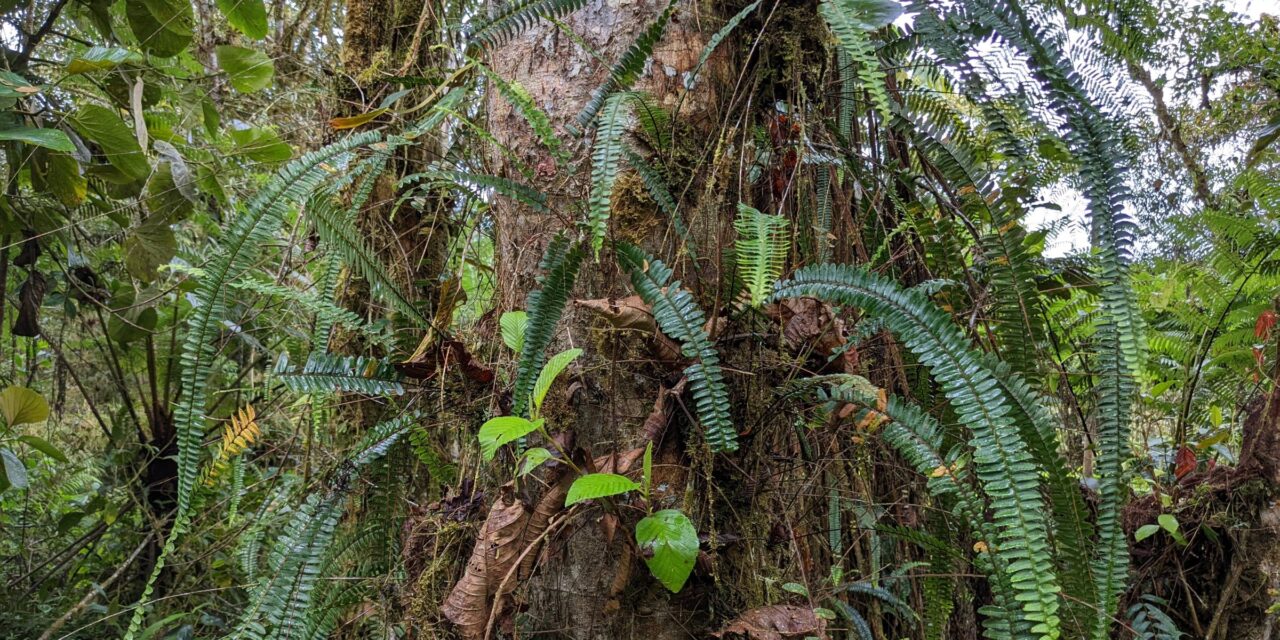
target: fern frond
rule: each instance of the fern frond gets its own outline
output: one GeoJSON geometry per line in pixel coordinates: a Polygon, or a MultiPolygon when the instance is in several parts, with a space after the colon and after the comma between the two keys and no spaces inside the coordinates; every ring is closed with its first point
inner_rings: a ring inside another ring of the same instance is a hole
{"type": "Polygon", "coordinates": [[[187,322],[186,336],[181,357],[180,391],[174,412],[174,425],[177,435],[178,496],[173,526],[147,580],[125,635],[126,640],[132,640],[140,628],[159,573],[189,524],[194,491],[198,483],[208,383],[218,351],[215,345],[228,310],[224,295],[227,285],[252,268],[260,252],[283,222],[284,212],[292,205],[301,201],[318,188],[323,180],[337,171],[334,165],[357,148],[379,142],[379,133],[371,132],[350,137],[306,155],[288,164],[252,198],[242,213],[233,219],[223,236],[222,242],[205,268],[193,296],[198,302],[187,322]]]}
{"type": "Polygon", "coordinates": [[[692,260],[697,261],[697,254],[696,245],[679,211],[677,203],[671,193],[665,178],[659,170],[630,148],[626,148],[624,152],[628,163],[639,174],[650,196],[670,218],[674,229],[683,242],[683,246],[692,260]]]}
{"type": "Polygon", "coordinates": [[[530,292],[526,302],[528,319],[512,391],[513,399],[513,415],[525,415],[538,376],[546,360],[546,352],[568,299],[584,256],[581,245],[572,242],[563,235],[558,235],[549,242],[539,267],[543,273],[539,279],[540,288],[530,292]]]}
{"type": "Polygon", "coordinates": [[[491,18],[481,21],[469,30],[470,40],[483,48],[490,49],[499,47],[514,39],[539,21],[545,19],[560,19],[576,11],[586,4],[586,0],[514,0],[497,11],[491,18]]]}
{"type": "Polygon", "coordinates": [[[522,85],[515,81],[507,81],[485,65],[477,63],[478,67],[488,80],[497,88],[499,95],[518,112],[537,136],[542,144],[561,165],[569,160],[562,143],[555,131],[549,117],[522,85]]]}
{"type": "Polygon", "coordinates": [[[256,412],[252,405],[246,405],[238,412],[233,414],[223,431],[223,436],[217,451],[206,470],[204,474],[204,485],[211,486],[217,478],[235,458],[255,442],[262,433],[256,421],[256,412]]]}
{"type": "Polygon", "coordinates": [[[736,254],[735,262],[744,284],[751,306],[761,306],[782,274],[790,243],[789,222],[784,216],[765,214],[746,204],[738,203],[738,217],[734,221],[738,236],[734,246],[736,254]]]}
{"type": "Polygon", "coordinates": [[[626,124],[626,102],[629,98],[628,93],[613,94],[606,100],[597,129],[595,144],[592,153],[591,186],[588,202],[587,225],[592,247],[597,260],[607,234],[612,205],[612,194],[625,152],[624,136],[626,124]]]}
{"type": "Polygon", "coordinates": [[[612,95],[629,90],[642,74],[655,46],[661,38],[670,19],[676,8],[676,0],[671,0],[663,12],[636,40],[613,66],[607,79],[593,91],[590,99],[575,119],[576,129],[584,132],[612,95]]]}
{"type": "Polygon", "coordinates": [[[857,76],[862,89],[866,90],[871,97],[872,103],[885,122],[889,121],[892,115],[889,99],[885,84],[885,76],[867,30],[858,16],[859,9],[849,0],[823,0],[819,5],[819,12],[851,61],[857,65],[857,76]]]}
{"type": "Polygon", "coordinates": [[[873,273],[840,265],[823,265],[802,269],[777,287],[773,299],[808,296],[843,305],[857,306],[872,315],[881,317],[942,386],[959,417],[972,433],[970,444],[978,480],[989,500],[999,538],[984,541],[996,556],[1006,559],[1013,600],[1020,604],[1022,618],[1032,623],[1032,631],[1039,637],[1056,638],[1059,633],[1059,588],[1049,546],[1049,533],[1034,460],[1009,414],[1009,403],[949,315],[937,308],[919,292],[906,290],[873,273]]]}
{"type": "Polygon", "coordinates": [[[1181,640],[1186,636],[1175,623],[1161,607],[1167,607],[1168,603],[1157,597],[1147,594],[1129,608],[1128,613],[1134,633],[1135,640],[1181,640]]]}
{"type": "Polygon", "coordinates": [[[537,212],[547,214],[553,213],[547,204],[547,197],[545,193],[521,183],[497,176],[454,170],[432,170],[408,175],[400,180],[398,187],[403,188],[417,182],[428,181],[450,185],[475,194],[479,194],[477,187],[488,189],[518,202],[537,212]]]}
{"type": "Polygon", "coordinates": [[[344,356],[314,351],[300,371],[291,370],[286,356],[282,355],[278,361],[275,374],[294,393],[313,394],[351,392],[379,396],[404,394],[403,377],[389,360],[359,356],[344,356]]]}
{"type": "MultiPolygon", "coordinates": [[[[324,327],[323,332],[326,336],[332,326],[341,326],[351,331],[361,333],[375,343],[384,346],[390,346],[390,339],[386,334],[373,328],[356,314],[312,292],[304,291],[263,280],[252,278],[247,278],[229,284],[230,288],[247,291],[288,301],[293,304],[295,308],[312,314],[318,327],[324,327]]],[[[326,277],[321,283],[326,290],[328,282],[326,277]]],[[[326,270],[331,268],[326,264],[326,270]]]]}
{"type": "Polygon", "coordinates": [[[616,248],[619,263],[629,275],[634,290],[653,310],[655,320],[664,333],[681,344],[683,356],[696,360],[685,371],[695,396],[696,412],[704,430],[707,441],[713,451],[733,451],[738,448],[737,431],[732,423],[728,393],[719,363],[719,355],[705,330],[706,317],[689,292],[681,287],[678,281],[673,282],[670,268],[634,245],[619,243],[616,248]]]}
{"type": "Polygon", "coordinates": [[[685,89],[691,89],[695,86],[699,72],[722,42],[738,27],[740,23],[752,14],[760,5],[762,0],[755,0],[742,9],[725,23],[707,42],[700,55],[697,63],[685,82],[685,89]]]}

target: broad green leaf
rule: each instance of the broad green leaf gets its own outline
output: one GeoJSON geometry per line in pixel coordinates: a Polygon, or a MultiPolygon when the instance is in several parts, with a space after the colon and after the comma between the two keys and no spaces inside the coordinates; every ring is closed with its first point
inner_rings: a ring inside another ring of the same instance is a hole
{"type": "Polygon", "coordinates": [[[87,194],[87,179],[81,171],[79,162],[70,155],[62,153],[55,153],[48,156],[46,169],[45,182],[48,188],[61,203],[69,207],[75,207],[83,204],[87,194]]]}
{"type": "Polygon", "coordinates": [[[782,589],[788,592],[797,594],[805,597],[809,597],[809,592],[805,585],[793,582],[789,582],[782,585],[782,589]]]}
{"type": "Polygon", "coordinates": [[[194,20],[192,6],[189,0],[125,0],[126,17],[130,28],[142,48],[150,54],[162,57],[170,57],[182,52],[192,41],[194,20]]]}
{"type": "Polygon", "coordinates": [[[541,419],[532,421],[516,416],[501,416],[489,420],[482,425],[477,436],[482,448],[483,458],[487,461],[492,460],[496,454],[498,448],[533,432],[540,428],[543,423],[541,419]]]}
{"type": "Polygon", "coordinates": [[[23,98],[40,92],[43,88],[33,84],[25,78],[15,73],[5,70],[0,70],[0,98],[23,98]]]}
{"type": "Polygon", "coordinates": [[[139,145],[133,131],[113,110],[95,104],[85,104],[70,119],[74,127],[86,138],[94,142],[99,146],[107,161],[133,180],[143,180],[149,176],[151,168],[139,145]]]}
{"type": "MultiPolygon", "coordinates": [[[[182,192],[186,190],[195,193],[192,183],[192,178],[188,175],[185,189],[176,182],[174,174],[174,164],[170,162],[159,162],[147,185],[145,199],[147,207],[152,217],[170,223],[177,222],[187,217],[193,210],[193,202],[182,192]]],[[[157,144],[167,144],[159,140],[157,144]]],[[[182,169],[187,168],[183,164],[182,169]]]]}
{"type": "Polygon", "coordinates": [[[554,456],[547,448],[537,447],[528,450],[523,454],[520,469],[518,473],[521,476],[526,475],[554,456]]]}
{"type": "Polygon", "coordinates": [[[216,5],[226,18],[229,24],[251,39],[258,40],[263,39],[268,33],[267,12],[263,0],[216,0],[216,5]]]}
{"type": "Polygon", "coordinates": [[[571,486],[565,500],[565,507],[587,500],[617,495],[637,489],[639,485],[625,476],[609,473],[595,473],[578,477],[571,486]]]}
{"type": "Polygon", "coordinates": [[[1157,518],[1157,522],[1160,527],[1171,533],[1176,533],[1179,529],[1179,523],[1174,515],[1165,513],[1167,514],[1160,514],[1157,518]]]}
{"type": "Polygon", "coordinates": [[[559,353],[549,359],[540,372],[533,389],[532,398],[535,409],[540,410],[546,395],[558,375],[574,360],[582,354],[582,349],[573,348],[559,353]]]}
{"type": "Polygon", "coordinates": [[[168,263],[177,253],[177,242],[172,230],[162,217],[154,216],[132,230],[122,243],[125,260],[125,266],[129,274],[140,281],[149,283],[157,278],[157,270],[160,266],[168,263]]]}
{"type": "Polygon", "coordinates": [[[144,62],[143,56],[124,48],[118,47],[110,47],[94,46],[69,61],[66,67],[67,72],[72,75],[113,69],[124,62],[139,63],[144,62]]]}
{"type": "Polygon", "coordinates": [[[57,447],[45,440],[36,436],[24,435],[17,439],[50,457],[61,462],[68,462],[67,458],[57,447]]]}
{"type": "Polygon", "coordinates": [[[7,484],[18,489],[23,489],[28,487],[28,478],[26,469],[24,464],[10,449],[0,449],[0,459],[3,463],[7,484]]]}
{"type": "Polygon", "coordinates": [[[522,349],[525,331],[528,323],[528,316],[526,311],[511,311],[503,314],[500,318],[501,335],[504,342],[512,351],[518,354],[522,349]]]}
{"type": "Polygon", "coordinates": [[[231,138],[237,146],[236,152],[252,160],[265,163],[276,163],[288,160],[293,156],[293,149],[281,140],[278,134],[268,129],[258,128],[235,130],[230,133],[231,138]]]}
{"type": "Polygon", "coordinates": [[[1148,524],[1141,527],[1135,532],[1134,537],[1135,541],[1140,542],[1153,535],[1161,529],[1157,524],[1148,524]]]}
{"type": "Polygon", "coordinates": [[[226,72],[230,83],[237,91],[244,93],[258,91],[270,85],[274,76],[274,66],[272,60],[265,54],[259,51],[231,45],[221,45],[216,48],[219,67],[226,72]]]}
{"type": "Polygon", "coordinates": [[[0,392],[0,416],[3,416],[6,425],[11,428],[24,424],[31,424],[45,421],[49,415],[49,406],[43,397],[38,393],[28,388],[17,386],[9,386],[0,392]]]}
{"type": "Polygon", "coordinates": [[[57,151],[68,153],[75,151],[75,147],[65,133],[59,130],[50,128],[19,127],[0,131],[0,140],[12,140],[57,151]]]}
{"type": "Polygon", "coordinates": [[[651,572],[666,588],[674,593],[681,590],[691,573],[699,551],[699,543],[696,530],[688,518],[678,510],[670,509],[657,512],[641,520],[636,527],[636,540],[651,572]]]}

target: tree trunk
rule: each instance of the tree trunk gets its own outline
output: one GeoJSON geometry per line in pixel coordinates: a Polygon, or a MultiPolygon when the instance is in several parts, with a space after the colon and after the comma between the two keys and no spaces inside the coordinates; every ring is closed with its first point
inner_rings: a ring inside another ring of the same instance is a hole
{"type": "MultiPolygon", "coordinates": [[[[557,196],[553,216],[537,213],[504,198],[494,206],[499,312],[524,308],[527,293],[536,288],[537,265],[548,242],[561,231],[576,237],[577,201],[584,201],[589,188],[590,140],[580,142],[566,133],[594,90],[608,77],[609,67],[666,8],[666,0],[594,0],[563,22],[598,53],[599,61],[551,23],[544,21],[490,56],[489,65],[504,79],[521,84],[547,113],[573,155],[577,173],[566,175],[540,146],[532,129],[496,92],[490,92],[488,125],[496,140],[528,166],[537,168],[541,189],[557,196]]],[[[519,626],[527,633],[570,638],[683,638],[706,620],[705,612],[695,612],[645,575],[643,564],[634,558],[621,527],[611,543],[593,516],[578,520],[550,542],[539,572],[526,586],[527,609],[519,626]]],[[[625,452],[643,444],[643,424],[671,371],[645,365],[647,340],[628,332],[608,330],[588,312],[570,303],[550,354],[573,345],[586,351],[573,375],[571,396],[547,417],[556,431],[571,432],[587,458],[625,452]]],[[[696,123],[686,133],[700,132],[707,147],[689,144],[700,154],[709,150],[717,80],[723,75],[724,55],[717,55],[704,71],[695,91],[686,95],[680,79],[693,70],[710,34],[723,22],[697,2],[682,0],[637,87],[671,110],[679,104],[681,121],[696,123]]],[[[663,256],[675,236],[669,220],[643,193],[645,187],[623,175],[615,191],[609,237],[629,240],[663,256]]],[[[624,298],[632,293],[607,244],[598,261],[589,256],[581,268],[574,294],[575,299],[624,298]]],[[[695,226],[705,240],[719,235],[727,221],[720,208],[708,207],[695,226]]],[[[517,180],[523,179],[509,158],[495,151],[491,159],[501,175],[517,180]]],[[[692,283],[707,282],[715,292],[715,261],[698,265],[705,277],[692,283]]],[[[673,461],[682,453],[673,438],[667,448],[673,461]]],[[[705,184],[705,173],[695,182],[705,184]]]]}

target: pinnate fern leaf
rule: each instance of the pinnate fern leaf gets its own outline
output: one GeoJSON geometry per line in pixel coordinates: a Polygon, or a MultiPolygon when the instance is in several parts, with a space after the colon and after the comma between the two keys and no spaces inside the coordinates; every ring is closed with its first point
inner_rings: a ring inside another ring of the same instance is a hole
{"type": "Polygon", "coordinates": [[[774,285],[782,274],[790,243],[788,234],[789,222],[784,216],[765,214],[743,203],[739,203],[735,225],[738,235],[735,245],[736,263],[745,286],[750,305],[760,306],[771,293],[774,285]]]}
{"type": "Polygon", "coordinates": [[[697,416],[703,427],[707,441],[714,452],[733,451],[738,448],[737,432],[732,423],[728,393],[719,362],[719,355],[705,329],[706,316],[688,291],[680,287],[680,283],[672,280],[671,269],[636,246],[620,242],[616,248],[619,263],[629,274],[634,291],[652,308],[656,322],[664,333],[681,344],[683,356],[695,360],[685,371],[694,393],[697,416]]]}

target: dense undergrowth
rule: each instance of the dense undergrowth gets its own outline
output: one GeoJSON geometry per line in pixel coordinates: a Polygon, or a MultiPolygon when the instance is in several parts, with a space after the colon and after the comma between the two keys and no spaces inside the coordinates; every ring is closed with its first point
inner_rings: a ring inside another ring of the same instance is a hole
{"type": "Polygon", "coordinates": [[[286,2],[38,0],[3,8],[0,136],[8,176],[0,204],[0,600],[2,638],[621,638],[1269,638],[1280,591],[1273,500],[1280,485],[1279,190],[1274,142],[1280,129],[1280,33],[1274,16],[1236,14],[1217,2],[785,0],[609,3],[583,0],[286,2]]]}

